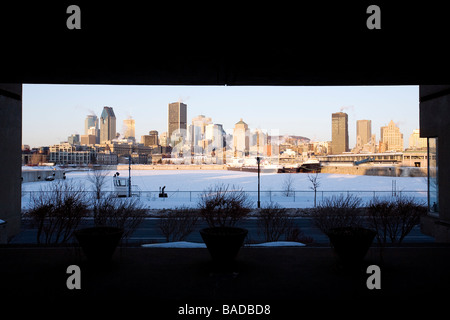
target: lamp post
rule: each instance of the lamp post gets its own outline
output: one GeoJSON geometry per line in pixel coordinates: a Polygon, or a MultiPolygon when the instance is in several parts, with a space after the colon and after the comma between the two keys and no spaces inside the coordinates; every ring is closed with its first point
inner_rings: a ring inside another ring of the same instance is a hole
{"type": "Polygon", "coordinates": [[[260,206],[260,163],[261,157],[257,156],[256,158],[258,167],[258,196],[257,207],[259,210],[260,206]]]}
{"type": "Polygon", "coordinates": [[[131,197],[131,153],[128,158],[129,162],[129,170],[128,187],[128,197],[131,197]]]}

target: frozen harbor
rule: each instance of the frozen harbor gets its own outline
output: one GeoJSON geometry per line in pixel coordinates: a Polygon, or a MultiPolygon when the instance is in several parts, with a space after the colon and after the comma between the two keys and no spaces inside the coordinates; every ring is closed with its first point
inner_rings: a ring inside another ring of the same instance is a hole
{"type": "MultiPolygon", "coordinates": [[[[224,184],[238,188],[242,188],[256,204],[257,198],[258,181],[256,173],[224,170],[131,170],[131,177],[133,191],[148,208],[155,209],[170,208],[180,206],[195,207],[201,193],[216,184],[224,184]],[[159,198],[160,188],[165,186],[166,198],[159,198]]],[[[322,173],[317,176],[319,184],[316,195],[318,204],[324,198],[343,193],[357,195],[365,201],[369,201],[375,197],[390,197],[403,195],[412,196],[421,201],[427,201],[426,191],[427,187],[426,179],[422,177],[396,177],[332,174],[322,173]]],[[[311,189],[312,185],[307,174],[299,173],[287,173],[283,174],[271,173],[262,173],[260,179],[260,194],[261,204],[275,202],[284,207],[293,208],[307,208],[314,206],[314,193],[311,189]]],[[[45,191],[56,180],[22,183],[22,207],[26,208],[29,203],[30,195],[37,191],[45,191]]],[[[87,191],[93,191],[93,184],[88,180],[89,171],[74,171],[66,173],[66,181],[82,187],[87,191]]],[[[108,171],[103,188],[105,192],[113,191],[113,175],[117,172],[123,177],[128,178],[128,170],[108,171]]]]}

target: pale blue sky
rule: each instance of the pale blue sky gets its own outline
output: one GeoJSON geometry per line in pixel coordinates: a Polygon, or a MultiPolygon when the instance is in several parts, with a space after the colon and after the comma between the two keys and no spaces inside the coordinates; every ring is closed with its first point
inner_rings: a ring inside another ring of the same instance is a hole
{"type": "Polygon", "coordinates": [[[113,107],[117,120],[117,131],[122,133],[122,122],[130,116],[135,119],[137,139],[151,130],[156,130],[160,133],[167,130],[167,111],[169,103],[181,100],[188,105],[188,123],[196,116],[201,114],[212,118],[213,123],[221,123],[228,134],[241,117],[248,124],[251,130],[258,128],[265,130],[279,129],[280,134],[301,135],[317,141],[331,141],[331,114],[343,108],[348,114],[350,148],[354,147],[356,139],[356,120],[365,119],[372,120],[372,132],[379,139],[381,126],[386,125],[392,120],[397,123],[404,136],[405,148],[412,130],[419,128],[419,107],[418,86],[310,87],[302,86],[298,87],[286,86],[275,87],[195,86],[117,86],[95,85],[46,85],[24,84],[23,89],[23,144],[28,144],[32,147],[56,144],[67,139],[73,133],[84,134],[84,121],[87,115],[93,112],[99,117],[104,106],[113,107]]]}

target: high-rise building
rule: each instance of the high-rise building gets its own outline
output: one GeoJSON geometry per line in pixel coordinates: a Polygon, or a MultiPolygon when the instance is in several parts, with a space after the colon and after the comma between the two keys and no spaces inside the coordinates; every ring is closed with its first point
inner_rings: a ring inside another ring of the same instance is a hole
{"type": "Polygon", "coordinates": [[[88,115],[85,120],[85,134],[86,136],[88,134],[88,130],[92,127],[96,127],[94,128],[98,129],[98,119],[96,115],[88,115]]]}
{"type": "Polygon", "coordinates": [[[206,139],[205,138],[205,134],[206,126],[210,124],[212,124],[212,119],[203,115],[198,115],[200,116],[195,117],[192,119],[191,132],[191,142],[193,147],[196,147],[202,145],[202,140],[206,139]]]}
{"type": "Polygon", "coordinates": [[[141,136],[141,143],[145,145],[143,146],[148,146],[154,148],[158,146],[159,146],[159,144],[158,131],[154,130],[153,130],[149,132],[149,135],[145,135],[141,136]]]}
{"type": "Polygon", "coordinates": [[[186,138],[187,122],[187,105],[183,103],[179,102],[175,102],[168,105],[168,133],[169,145],[175,146],[181,139],[186,138]]]}
{"type": "Polygon", "coordinates": [[[107,107],[106,105],[103,109],[100,119],[100,143],[105,143],[106,141],[110,141],[116,138],[116,118],[113,110],[112,107],[107,107]]]}
{"type": "Polygon", "coordinates": [[[166,131],[164,132],[163,132],[159,135],[159,139],[160,145],[164,147],[168,146],[168,132],[166,131]]]}
{"type": "Polygon", "coordinates": [[[349,151],[348,123],[348,115],[343,112],[332,113],[332,146],[331,150],[332,154],[338,154],[349,151]]]}
{"type": "Polygon", "coordinates": [[[356,133],[357,131],[356,141],[357,147],[361,147],[370,142],[371,140],[372,133],[371,128],[371,120],[357,120],[356,125],[356,133]]]}
{"type": "Polygon", "coordinates": [[[80,144],[83,145],[92,145],[96,144],[96,136],[94,135],[88,134],[86,135],[81,135],[80,140],[80,144]]]}
{"type": "Polygon", "coordinates": [[[381,135],[380,140],[382,142],[386,145],[386,151],[403,151],[404,148],[403,135],[393,121],[391,120],[387,126],[383,126],[380,131],[381,135]]]}
{"type": "Polygon", "coordinates": [[[78,134],[72,134],[72,135],[68,137],[68,143],[71,145],[79,144],[80,142],[80,135],[78,134]]]}
{"type": "Polygon", "coordinates": [[[209,145],[214,149],[217,150],[221,150],[223,149],[225,145],[224,136],[224,132],[222,124],[207,124],[205,128],[205,134],[204,139],[208,141],[209,141],[209,145]]]}
{"type": "Polygon", "coordinates": [[[92,114],[93,115],[88,115],[85,120],[85,135],[95,135],[96,139],[96,142],[94,143],[100,143],[100,135],[99,124],[99,120],[96,115],[92,114]]]}
{"type": "Polygon", "coordinates": [[[248,125],[244,122],[242,118],[241,118],[239,122],[236,123],[234,128],[233,131],[233,148],[234,156],[238,157],[242,157],[249,154],[249,132],[248,125]]]}
{"type": "Polygon", "coordinates": [[[135,120],[130,118],[128,119],[123,120],[123,125],[124,139],[130,139],[135,140],[135,120]]]}
{"type": "Polygon", "coordinates": [[[411,135],[410,134],[409,143],[409,148],[414,149],[420,149],[427,148],[427,138],[421,138],[420,135],[420,129],[415,129],[411,135]]]}

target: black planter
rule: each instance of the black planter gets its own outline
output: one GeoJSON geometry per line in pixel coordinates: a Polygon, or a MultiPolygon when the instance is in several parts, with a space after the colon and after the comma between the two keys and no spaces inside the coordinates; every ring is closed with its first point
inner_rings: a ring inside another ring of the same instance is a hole
{"type": "Polygon", "coordinates": [[[113,254],[123,234],[123,229],[114,227],[93,227],[77,230],[73,232],[89,262],[96,264],[101,264],[110,262],[113,254]]]}
{"type": "Polygon", "coordinates": [[[243,244],[248,233],[248,229],[233,227],[213,227],[211,228],[200,229],[200,233],[214,262],[223,263],[228,263],[234,260],[243,244]]]}
{"type": "Polygon", "coordinates": [[[340,228],[333,228],[329,230],[327,234],[334,249],[341,261],[343,265],[348,267],[357,266],[361,264],[371,245],[376,234],[376,232],[369,229],[358,227],[342,227],[340,228]]]}

